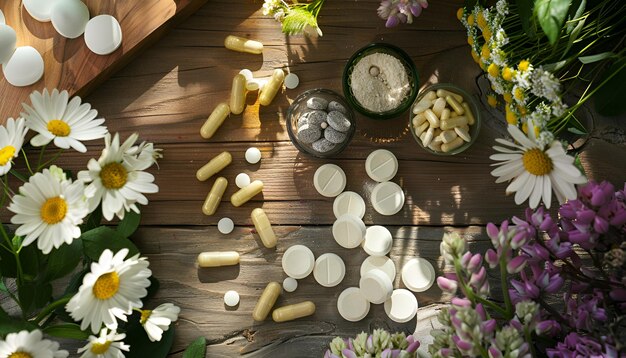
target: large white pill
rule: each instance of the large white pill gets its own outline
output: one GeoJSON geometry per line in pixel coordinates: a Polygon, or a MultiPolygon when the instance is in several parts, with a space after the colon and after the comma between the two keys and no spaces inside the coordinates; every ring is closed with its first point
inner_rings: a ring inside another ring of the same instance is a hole
{"type": "Polygon", "coordinates": [[[19,87],[31,85],[38,81],[43,76],[44,70],[44,63],[43,59],[37,50],[29,46],[22,47],[18,47],[7,62],[2,65],[4,75],[6,79],[11,85],[19,87]]]}
{"type": "Polygon", "coordinates": [[[317,169],[314,175],[314,185],[318,193],[326,197],[334,197],[340,194],[344,189],[346,185],[346,176],[343,170],[339,166],[332,164],[324,164],[317,169]]]}
{"type": "Polygon", "coordinates": [[[366,172],[371,179],[380,182],[390,181],[396,174],[398,169],[398,160],[392,152],[384,149],[378,149],[368,155],[365,164],[366,172]]]}
{"type": "Polygon", "coordinates": [[[391,249],[393,241],[392,235],[389,230],[382,226],[375,225],[367,228],[365,238],[363,243],[363,247],[367,254],[374,256],[384,256],[388,254],[391,249]]]}
{"type": "Polygon", "coordinates": [[[376,269],[383,271],[389,278],[393,282],[395,279],[396,274],[396,270],[394,262],[389,257],[383,256],[370,256],[363,261],[360,270],[360,275],[363,276],[370,271],[376,269]]]}
{"type": "Polygon", "coordinates": [[[99,55],[107,55],[118,49],[122,42],[122,29],[117,19],[109,15],[100,15],[90,19],[85,28],[84,38],[87,46],[91,51],[99,55]]]}
{"type": "Polygon", "coordinates": [[[308,276],[313,271],[315,263],[315,259],[314,255],[310,249],[303,245],[293,245],[284,252],[282,259],[282,268],[287,275],[295,279],[302,279],[308,276]]]}
{"type": "Polygon", "coordinates": [[[245,158],[247,162],[251,164],[255,164],[259,162],[261,159],[261,153],[259,149],[255,147],[251,147],[246,150],[245,154],[245,158]]]}
{"type": "Polygon", "coordinates": [[[366,206],[364,201],[362,197],[358,194],[354,192],[349,191],[345,191],[336,197],[333,204],[333,211],[336,219],[345,214],[349,214],[357,217],[362,219],[364,215],[366,210],[366,206]]]}
{"type": "Polygon", "coordinates": [[[234,223],[232,219],[228,218],[223,218],[218,221],[218,231],[223,234],[227,234],[231,233],[234,229],[234,223]]]}
{"type": "Polygon", "coordinates": [[[224,298],[224,302],[227,306],[232,307],[233,307],[239,304],[240,300],[240,296],[239,296],[238,292],[230,290],[225,293],[224,298]]]}
{"type": "Polygon", "coordinates": [[[16,48],[16,33],[13,28],[1,22],[0,27],[0,63],[6,63],[10,59],[14,52],[16,48]]]}
{"type": "Polygon", "coordinates": [[[376,304],[381,304],[391,297],[393,290],[393,286],[392,282],[387,275],[383,271],[374,269],[362,276],[359,282],[359,287],[362,293],[369,302],[376,304]]]}
{"type": "Polygon", "coordinates": [[[296,74],[292,73],[290,73],[285,77],[284,82],[285,86],[289,89],[293,89],[297,87],[299,83],[299,78],[296,74]]]}
{"type": "Polygon", "coordinates": [[[402,188],[397,184],[393,182],[384,182],[376,185],[372,191],[371,200],[373,208],[380,214],[388,216],[398,213],[403,208],[405,197],[402,188]]]}
{"type": "Polygon", "coordinates": [[[49,22],[50,20],[52,6],[59,0],[23,0],[22,3],[29,14],[36,20],[42,22],[49,22]]]}
{"type": "Polygon", "coordinates": [[[366,227],[362,220],[359,218],[349,214],[345,214],[336,220],[333,225],[332,230],[333,236],[337,243],[341,246],[348,249],[358,247],[364,239],[366,232],[366,227]]]}
{"type": "Polygon", "coordinates": [[[285,278],[282,285],[284,290],[287,292],[293,292],[297,289],[298,285],[298,284],[297,280],[291,277],[286,277],[288,278],[285,278]]]}
{"type": "Polygon", "coordinates": [[[404,323],[410,321],[416,315],[418,307],[417,299],[413,293],[405,289],[395,289],[391,296],[384,304],[384,309],[389,318],[398,323],[404,323]]]}
{"type": "Polygon", "coordinates": [[[6,24],[5,16],[4,15],[1,9],[0,10],[0,24],[6,24]]]}
{"type": "Polygon", "coordinates": [[[337,255],[333,253],[325,253],[318,257],[315,263],[314,271],[313,272],[315,280],[321,285],[325,287],[333,287],[339,284],[345,276],[346,269],[343,260],[337,255]]]}
{"type": "Polygon", "coordinates": [[[81,0],[58,0],[51,8],[50,18],[53,26],[58,33],[64,37],[72,39],[78,37],[84,33],[87,24],[89,20],[89,11],[86,5],[81,0]]]}
{"type": "Polygon", "coordinates": [[[236,186],[240,188],[240,189],[245,187],[248,186],[251,182],[251,180],[248,174],[244,173],[241,173],[237,175],[235,179],[236,186]]]}
{"type": "Polygon", "coordinates": [[[337,301],[337,306],[339,314],[348,321],[355,322],[359,321],[366,317],[370,309],[370,303],[361,292],[360,288],[354,287],[349,287],[340,294],[337,301]]]}
{"type": "Polygon", "coordinates": [[[402,268],[402,280],[405,286],[412,291],[417,292],[422,292],[428,290],[434,283],[436,274],[433,265],[425,259],[421,258],[415,258],[408,261],[402,268]]]}

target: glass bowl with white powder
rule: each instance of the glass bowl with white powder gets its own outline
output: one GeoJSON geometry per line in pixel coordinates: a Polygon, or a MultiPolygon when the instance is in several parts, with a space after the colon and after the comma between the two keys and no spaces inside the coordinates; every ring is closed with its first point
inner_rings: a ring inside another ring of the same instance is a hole
{"type": "Polygon", "coordinates": [[[343,91],[347,100],[355,110],[370,118],[377,119],[388,119],[397,117],[410,108],[418,93],[418,75],[414,64],[410,57],[401,49],[393,45],[382,43],[373,43],[360,49],[348,60],[343,73],[343,91]]]}

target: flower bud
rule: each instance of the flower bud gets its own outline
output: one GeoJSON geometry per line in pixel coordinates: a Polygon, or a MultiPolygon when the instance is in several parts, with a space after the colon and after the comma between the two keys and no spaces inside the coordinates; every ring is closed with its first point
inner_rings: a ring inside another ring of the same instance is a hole
{"type": "Polygon", "coordinates": [[[553,320],[545,320],[547,321],[542,321],[537,324],[535,328],[535,331],[537,335],[544,336],[553,336],[558,333],[560,332],[561,328],[559,324],[555,321],[553,320]]]}
{"type": "Polygon", "coordinates": [[[454,280],[452,280],[441,276],[437,278],[437,283],[441,290],[448,292],[452,294],[456,293],[458,286],[457,282],[454,280]]]}
{"type": "Polygon", "coordinates": [[[489,265],[492,269],[496,267],[498,264],[499,258],[497,252],[492,249],[488,249],[485,255],[485,259],[489,265]]]}
{"type": "Polygon", "coordinates": [[[509,274],[513,274],[518,273],[523,270],[527,262],[527,257],[525,256],[521,256],[521,255],[512,259],[507,265],[507,271],[509,274]]]}

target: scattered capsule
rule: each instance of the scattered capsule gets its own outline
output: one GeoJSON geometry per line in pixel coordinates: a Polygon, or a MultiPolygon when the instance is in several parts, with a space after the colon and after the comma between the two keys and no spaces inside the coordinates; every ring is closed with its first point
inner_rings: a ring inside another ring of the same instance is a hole
{"type": "Polygon", "coordinates": [[[228,184],[228,181],[223,177],[218,177],[215,181],[209,193],[208,194],[202,207],[202,210],[205,215],[210,216],[214,214],[217,210],[228,184]]]}
{"type": "Polygon", "coordinates": [[[263,292],[256,304],[253,311],[252,316],[255,321],[262,321],[266,319],[269,313],[276,302],[281,292],[281,285],[276,282],[270,282],[266,287],[263,292]]]}
{"type": "Polygon", "coordinates": [[[424,115],[432,128],[439,128],[440,124],[439,116],[435,114],[433,110],[429,109],[427,109],[424,113],[424,115]]]}
{"type": "Polygon", "coordinates": [[[451,96],[446,96],[446,101],[458,115],[463,115],[464,113],[464,109],[461,104],[457,101],[451,96]]]}
{"type": "Polygon", "coordinates": [[[198,255],[197,262],[200,267],[213,267],[230,266],[239,264],[240,260],[240,256],[238,252],[234,251],[225,251],[221,252],[203,252],[198,255]]]}
{"type": "Polygon", "coordinates": [[[224,42],[224,46],[228,49],[235,51],[241,52],[245,52],[253,54],[261,54],[263,50],[263,44],[257,41],[251,40],[241,37],[230,35],[225,38],[224,42]]]}
{"type": "Polygon", "coordinates": [[[206,164],[197,171],[196,176],[199,181],[205,181],[215,174],[219,172],[227,166],[232,162],[232,156],[229,152],[225,151],[220,154],[216,156],[212,159],[206,164]]]}
{"type": "Polygon", "coordinates": [[[260,208],[257,208],[252,211],[251,215],[251,219],[260,238],[262,242],[266,248],[271,248],[275,247],[277,243],[277,239],[270,222],[264,210],[260,208]]]}
{"type": "Polygon", "coordinates": [[[272,317],[275,322],[285,322],[312,315],[315,313],[316,307],[314,303],[310,301],[305,301],[300,303],[299,303],[281,307],[274,310],[272,314],[272,317]]]}
{"type": "Polygon", "coordinates": [[[241,114],[245,108],[246,88],[246,77],[242,74],[237,74],[233,79],[231,90],[230,99],[230,107],[231,113],[236,114],[241,114]]]}
{"type": "Polygon", "coordinates": [[[261,105],[266,106],[270,105],[276,95],[282,86],[284,79],[285,75],[282,69],[275,69],[269,81],[261,90],[259,97],[259,101],[261,105]]]}
{"type": "Polygon", "coordinates": [[[262,192],[263,188],[263,182],[259,180],[255,180],[247,186],[239,190],[231,196],[231,202],[233,206],[238,207],[242,205],[251,199],[258,194],[262,192]]]}
{"type": "Polygon", "coordinates": [[[441,150],[444,152],[448,152],[453,150],[461,146],[464,142],[462,138],[458,137],[448,143],[443,143],[441,146],[441,150]]]}
{"type": "Polygon", "coordinates": [[[205,122],[201,128],[200,133],[202,137],[206,139],[210,139],[215,133],[223,123],[224,121],[231,112],[230,108],[226,102],[220,102],[216,107],[205,122]]]}

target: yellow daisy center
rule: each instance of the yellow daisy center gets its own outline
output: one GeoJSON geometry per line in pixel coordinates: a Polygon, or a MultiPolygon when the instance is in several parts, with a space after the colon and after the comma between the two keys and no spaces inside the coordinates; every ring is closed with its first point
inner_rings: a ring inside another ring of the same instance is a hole
{"type": "Polygon", "coordinates": [[[512,125],[517,125],[518,116],[511,110],[509,106],[506,106],[506,122],[512,125]]]}
{"type": "Polygon", "coordinates": [[[532,149],[528,150],[524,153],[522,158],[525,169],[530,173],[537,176],[540,176],[548,174],[553,170],[553,164],[551,158],[543,151],[537,148],[532,149]]]}
{"type": "Polygon", "coordinates": [[[495,63],[491,63],[488,67],[488,72],[491,76],[496,77],[498,77],[500,72],[498,67],[495,63]]]}
{"type": "Polygon", "coordinates": [[[512,81],[513,76],[514,72],[509,67],[505,67],[502,72],[502,78],[507,81],[512,81]]]}
{"type": "Polygon", "coordinates": [[[474,38],[472,36],[468,36],[467,39],[468,44],[471,46],[475,45],[474,44],[474,38]]]}
{"type": "Polygon", "coordinates": [[[471,51],[471,55],[474,61],[478,64],[480,59],[479,55],[473,50],[471,51]]]}
{"type": "Polygon", "coordinates": [[[146,323],[150,316],[151,316],[152,310],[143,310],[142,309],[141,314],[140,322],[142,325],[146,323]]]}
{"type": "Polygon", "coordinates": [[[7,164],[14,157],[16,150],[13,146],[9,145],[1,149],[0,150],[0,166],[3,166],[7,164]]]}
{"type": "Polygon", "coordinates": [[[512,102],[512,97],[511,93],[507,93],[509,92],[503,94],[503,100],[504,98],[505,102],[510,103],[512,102]]]}
{"type": "Polygon", "coordinates": [[[490,29],[489,28],[485,28],[482,33],[483,34],[483,38],[487,41],[489,41],[491,39],[492,33],[490,29]]]}
{"type": "Polygon", "coordinates": [[[525,116],[527,114],[527,110],[525,106],[519,105],[518,106],[518,110],[522,116],[525,116]]]}
{"type": "Polygon", "coordinates": [[[33,358],[31,354],[22,351],[18,351],[9,355],[8,358],[33,358]]]}
{"type": "Polygon", "coordinates": [[[457,11],[456,15],[458,20],[460,21],[462,19],[464,10],[463,8],[459,8],[457,11]]]}
{"type": "Polygon", "coordinates": [[[92,343],[91,352],[94,354],[98,355],[103,354],[107,352],[112,342],[111,341],[107,341],[104,343],[98,343],[96,342],[92,343]]]}
{"type": "Polygon", "coordinates": [[[467,17],[467,21],[468,25],[473,26],[475,22],[474,20],[474,16],[475,15],[471,14],[467,17]]]}
{"type": "Polygon", "coordinates": [[[55,119],[48,122],[47,127],[50,133],[54,134],[55,136],[62,137],[66,137],[70,134],[71,130],[70,126],[65,122],[61,120],[55,119]]]}
{"type": "Polygon", "coordinates": [[[521,101],[524,97],[524,91],[519,87],[517,87],[514,92],[514,97],[521,101]]]}
{"type": "Polygon", "coordinates": [[[497,101],[496,97],[492,95],[488,95],[487,97],[487,101],[490,106],[495,108],[496,107],[498,102],[497,101]]]}
{"type": "Polygon", "coordinates": [[[113,162],[105,165],[100,172],[100,176],[103,186],[108,189],[120,189],[125,185],[127,181],[128,173],[122,164],[113,162]]]}
{"type": "Polygon", "coordinates": [[[518,69],[523,72],[527,70],[528,70],[529,66],[530,66],[530,62],[526,60],[521,60],[518,66],[518,69]]]}
{"type": "Polygon", "coordinates": [[[484,29],[487,25],[487,22],[485,17],[482,11],[479,11],[477,15],[477,19],[476,19],[478,26],[480,29],[484,29]]]}
{"type": "Polygon", "coordinates": [[[484,59],[488,59],[490,56],[490,50],[488,45],[486,44],[485,43],[482,47],[481,52],[481,57],[484,59]]]}
{"type": "Polygon", "coordinates": [[[99,277],[94,284],[92,291],[95,297],[101,300],[106,300],[111,298],[118,292],[120,284],[120,280],[118,275],[115,271],[108,273],[104,274],[99,277]]]}
{"type": "Polygon", "coordinates": [[[42,220],[49,225],[53,225],[58,223],[62,221],[65,217],[67,212],[67,202],[61,197],[57,196],[57,197],[50,198],[45,201],[41,208],[40,213],[42,220]]]}

